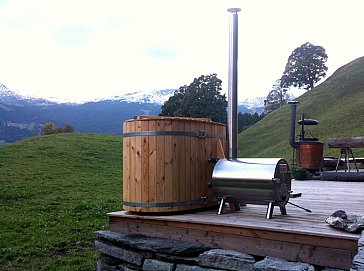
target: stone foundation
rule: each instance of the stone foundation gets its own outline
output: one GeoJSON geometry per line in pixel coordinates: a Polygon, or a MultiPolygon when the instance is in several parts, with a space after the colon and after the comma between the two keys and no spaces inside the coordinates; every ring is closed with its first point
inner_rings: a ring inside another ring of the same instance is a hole
{"type": "MultiPolygon", "coordinates": [[[[96,250],[102,253],[97,263],[97,271],[138,271],[142,270],[147,271],[243,271],[287,271],[291,270],[296,271],[317,271],[321,270],[330,271],[339,270],[335,269],[322,267],[315,267],[307,263],[291,262],[278,258],[268,257],[262,258],[234,251],[218,249],[211,249],[203,244],[153,237],[136,234],[127,234],[109,231],[99,231],[95,233],[97,238],[95,244],[96,250]]],[[[354,257],[351,271],[364,271],[364,231],[359,240],[358,254],[354,257]]]]}

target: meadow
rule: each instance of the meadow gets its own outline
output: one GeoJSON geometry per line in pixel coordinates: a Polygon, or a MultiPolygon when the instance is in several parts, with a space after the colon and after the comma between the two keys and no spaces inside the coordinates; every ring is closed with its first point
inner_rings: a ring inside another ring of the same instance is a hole
{"type": "MultiPolygon", "coordinates": [[[[94,249],[94,231],[106,229],[108,225],[107,212],[122,210],[122,140],[120,136],[70,133],[34,137],[8,145],[0,144],[0,270],[94,270],[98,254],[94,249]]],[[[338,149],[329,149],[327,145],[328,138],[335,137],[364,136],[364,116],[363,112],[364,96],[364,56],[342,67],[323,83],[298,98],[297,120],[304,112],[306,117],[318,119],[320,123],[317,127],[312,127],[312,133],[325,143],[324,156],[339,156],[338,149]]],[[[278,157],[287,159],[292,163],[292,149],[288,144],[290,109],[289,105],[285,105],[270,114],[257,123],[241,133],[238,140],[239,150],[238,157],[278,157]]],[[[354,150],[356,157],[364,157],[364,148],[354,150]]]]}
{"type": "Polygon", "coordinates": [[[98,254],[94,249],[94,231],[107,229],[107,212],[122,210],[122,141],[120,136],[71,133],[34,137],[13,144],[0,146],[0,270],[95,270],[98,254]]]}

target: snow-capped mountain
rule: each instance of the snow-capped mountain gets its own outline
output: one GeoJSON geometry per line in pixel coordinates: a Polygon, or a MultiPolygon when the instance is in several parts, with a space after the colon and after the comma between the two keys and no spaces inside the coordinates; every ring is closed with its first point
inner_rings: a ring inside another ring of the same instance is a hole
{"type": "MultiPolygon", "coordinates": [[[[49,121],[54,123],[59,126],[63,126],[67,124],[73,125],[77,132],[121,134],[121,126],[124,121],[138,115],[158,115],[161,110],[161,105],[171,97],[175,93],[175,89],[158,90],[147,92],[133,92],[122,95],[104,99],[79,103],[70,103],[51,101],[47,99],[24,96],[17,92],[11,90],[4,85],[0,84],[0,141],[11,142],[32,136],[39,135],[44,124],[49,121]]],[[[264,98],[257,98],[252,100],[247,99],[239,104],[239,111],[243,113],[261,113],[264,106],[264,98]]]]}
{"type": "Polygon", "coordinates": [[[16,102],[16,101],[25,99],[25,97],[16,92],[11,90],[4,85],[0,83],[0,102],[8,103],[12,102],[16,102]]]}
{"type": "MultiPolygon", "coordinates": [[[[121,96],[115,96],[110,98],[106,98],[99,101],[121,101],[137,103],[153,103],[162,105],[173,95],[176,89],[165,89],[163,90],[156,90],[148,92],[137,91],[124,94],[121,96]]],[[[264,101],[266,97],[262,96],[264,97],[247,98],[239,102],[239,106],[247,108],[249,111],[256,112],[258,107],[258,111],[264,107],[264,101]]]]}
{"type": "Polygon", "coordinates": [[[145,103],[158,104],[162,105],[166,101],[173,95],[176,90],[174,89],[166,89],[162,90],[156,90],[148,92],[137,91],[124,94],[121,96],[116,96],[99,100],[102,101],[123,101],[131,103],[145,103]]]}
{"type": "Polygon", "coordinates": [[[254,108],[264,106],[264,101],[266,98],[264,95],[263,97],[247,98],[242,101],[239,102],[239,105],[243,105],[247,107],[247,108],[254,109],[254,108]]]}
{"type": "Polygon", "coordinates": [[[267,98],[263,96],[264,97],[247,98],[242,101],[238,102],[239,110],[240,111],[244,113],[255,113],[262,114],[264,111],[264,100],[267,98]]]}
{"type": "Polygon", "coordinates": [[[11,90],[7,87],[4,85],[0,83],[0,104],[3,104],[15,106],[23,106],[27,104],[28,105],[43,106],[55,104],[57,103],[52,101],[42,98],[37,98],[20,94],[18,91],[11,90]]]}
{"type": "MultiPolygon", "coordinates": [[[[84,104],[90,102],[95,102],[116,101],[132,103],[144,103],[157,104],[161,105],[165,103],[174,93],[177,89],[168,89],[148,91],[149,92],[141,91],[129,92],[125,94],[111,97],[108,97],[100,99],[96,99],[92,101],[75,102],[71,102],[52,97],[46,99],[44,98],[38,98],[27,96],[21,95],[19,92],[11,90],[4,85],[0,83],[0,102],[15,103],[19,103],[19,101],[26,102],[41,106],[43,105],[60,104],[84,104]]],[[[264,106],[264,101],[265,97],[257,97],[253,98],[247,98],[239,102],[239,106],[243,106],[250,110],[256,112],[255,108],[259,108],[264,106]]]]}
{"type": "Polygon", "coordinates": [[[39,135],[44,124],[48,122],[52,122],[59,126],[70,124],[75,128],[77,132],[122,134],[121,128],[122,124],[126,119],[130,119],[137,115],[159,115],[161,108],[161,104],[150,101],[159,101],[163,98],[156,99],[156,95],[132,95],[128,95],[128,99],[118,98],[87,102],[79,104],[73,103],[59,103],[45,99],[24,96],[16,92],[11,90],[4,85],[0,85],[0,141],[13,142],[27,137],[39,135]],[[139,96],[139,100],[135,98],[139,96]]]}

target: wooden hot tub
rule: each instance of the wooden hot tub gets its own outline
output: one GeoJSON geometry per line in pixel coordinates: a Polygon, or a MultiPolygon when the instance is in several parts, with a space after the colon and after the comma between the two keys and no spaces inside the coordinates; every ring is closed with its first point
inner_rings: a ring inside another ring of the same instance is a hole
{"type": "Polygon", "coordinates": [[[203,118],[157,117],[139,117],[124,122],[123,127],[123,208],[128,211],[139,212],[171,212],[191,210],[216,204],[213,198],[213,192],[209,184],[211,182],[212,172],[214,164],[208,162],[208,158],[224,158],[226,146],[226,129],[224,124],[213,122],[209,119],[203,118]]]}

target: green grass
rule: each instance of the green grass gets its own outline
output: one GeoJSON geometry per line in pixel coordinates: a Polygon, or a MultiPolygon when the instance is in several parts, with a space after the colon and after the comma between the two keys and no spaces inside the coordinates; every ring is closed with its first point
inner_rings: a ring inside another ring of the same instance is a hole
{"type": "Polygon", "coordinates": [[[98,255],[94,249],[94,231],[107,228],[107,213],[122,209],[122,145],[120,137],[109,135],[92,135],[71,133],[29,138],[23,141],[0,147],[0,270],[94,270],[98,255]]]}
{"type": "MultiPolygon", "coordinates": [[[[0,145],[0,270],[94,270],[98,255],[94,248],[94,236],[92,232],[108,228],[106,213],[122,209],[122,145],[120,136],[104,135],[95,135],[71,133],[29,138],[23,141],[8,145],[0,145]]],[[[348,136],[364,136],[364,56],[342,67],[323,83],[300,97],[297,113],[297,118],[304,112],[309,113],[309,117],[318,119],[321,124],[311,129],[326,144],[329,137],[348,136]]],[[[290,109],[288,105],[275,111],[265,118],[239,135],[239,157],[281,157],[291,160],[292,150],[288,143],[289,131],[289,115],[290,109]]],[[[338,155],[338,150],[328,149],[325,144],[324,155],[338,155]]],[[[353,150],[357,156],[364,156],[364,149],[353,150]]]]}
{"type": "MultiPolygon", "coordinates": [[[[315,126],[307,127],[314,135],[324,142],[324,156],[339,156],[339,149],[329,149],[327,145],[328,138],[337,137],[364,136],[364,57],[361,57],[340,68],[329,78],[321,84],[298,98],[299,103],[297,107],[297,120],[301,118],[302,113],[307,113],[309,117],[319,121],[319,125],[315,126]]],[[[241,133],[238,139],[239,143],[239,157],[282,157],[292,162],[292,149],[289,144],[290,105],[285,105],[272,113],[253,126],[241,133]]],[[[355,157],[364,157],[364,149],[353,149],[355,157]]],[[[296,136],[299,132],[300,126],[296,125],[296,136]]]]}

